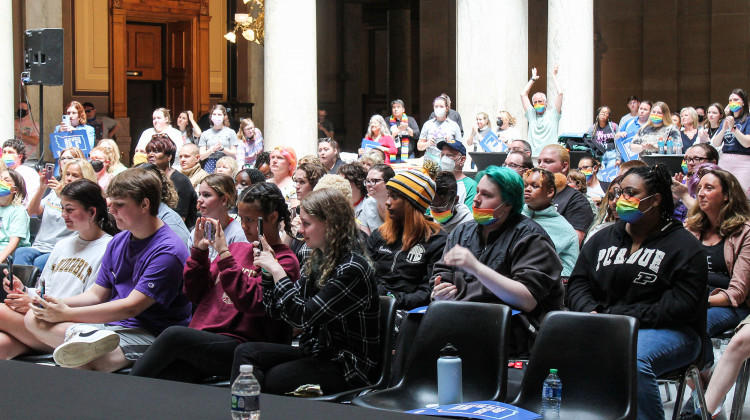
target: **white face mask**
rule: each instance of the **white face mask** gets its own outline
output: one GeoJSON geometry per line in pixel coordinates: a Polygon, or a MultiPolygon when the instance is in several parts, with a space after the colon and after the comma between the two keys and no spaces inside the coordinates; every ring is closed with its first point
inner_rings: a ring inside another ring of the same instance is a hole
{"type": "Polygon", "coordinates": [[[451,172],[455,169],[456,164],[455,161],[448,156],[443,156],[440,161],[440,168],[442,171],[446,171],[451,172]]]}
{"type": "Polygon", "coordinates": [[[212,116],[211,121],[212,121],[214,125],[223,125],[224,117],[218,116],[212,116]]]}
{"type": "Polygon", "coordinates": [[[434,109],[435,115],[436,117],[441,118],[446,115],[446,109],[444,108],[436,108],[434,109]]]}

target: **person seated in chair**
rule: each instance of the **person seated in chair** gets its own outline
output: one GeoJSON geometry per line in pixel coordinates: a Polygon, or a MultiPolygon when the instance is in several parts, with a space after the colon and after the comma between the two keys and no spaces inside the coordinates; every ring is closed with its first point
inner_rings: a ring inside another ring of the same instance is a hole
{"type": "Polygon", "coordinates": [[[670,371],[684,367],[696,360],[701,349],[701,316],[705,317],[705,305],[708,271],[705,251],[698,240],[672,217],[674,207],[671,188],[672,180],[666,167],[656,164],[653,168],[641,167],[629,170],[621,181],[621,191],[616,207],[620,220],[614,224],[602,229],[585,243],[569,281],[567,301],[571,311],[625,315],[635,317],[639,322],[637,347],[637,419],[665,419],[657,377],[670,371]]]}
{"type": "Polygon", "coordinates": [[[459,225],[473,220],[470,209],[462,202],[460,202],[457,192],[457,182],[453,173],[447,171],[443,171],[438,174],[436,178],[436,194],[430,207],[430,212],[434,220],[439,223],[445,232],[449,234],[459,225]]]}
{"type": "Polygon", "coordinates": [[[435,264],[432,296],[433,300],[450,300],[480,302],[502,303],[522,312],[511,319],[510,356],[528,357],[535,338],[533,331],[538,330],[545,313],[563,308],[563,288],[560,278],[562,265],[550,238],[541,226],[521,213],[523,205],[523,179],[512,169],[492,165],[477,175],[478,187],[472,210],[474,222],[465,223],[455,228],[447,240],[441,260],[435,264]]]}
{"type": "Polygon", "coordinates": [[[107,194],[111,202],[110,211],[121,231],[107,245],[95,284],[83,293],[63,299],[47,295],[42,299],[36,295],[25,318],[25,325],[39,341],[48,346],[43,350],[54,351],[53,355],[56,363],[64,367],[79,367],[83,369],[112,372],[131,366],[164,329],[173,325],[187,325],[191,312],[191,307],[183,292],[183,268],[188,255],[187,249],[177,235],[157,217],[161,196],[161,182],[155,174],[145,169],[133,168],[115,176],[108,186],[107,194]]]}
{"type": "Polygon", "coordinates": [[[435,196],[435,183],[426,172],[418,170],[409,170],[396,175],[386,183],[388,197],[386,202],[387,216],[385,223],[371,234],[367,241],[367,248],[376,270],[379,294],[383,296],[392,296],[396,301],[396,310],[409,310],[429,304],[430,291],[429,280],[431,278],[433,266],[441,257],[447,236],[438,223],[427,220],[425,213],[435,196]]]}

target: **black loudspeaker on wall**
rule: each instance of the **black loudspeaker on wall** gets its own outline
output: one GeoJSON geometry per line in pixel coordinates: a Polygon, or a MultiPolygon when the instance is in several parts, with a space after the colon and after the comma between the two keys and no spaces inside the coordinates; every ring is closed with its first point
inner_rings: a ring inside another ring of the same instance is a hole
{"type": "Polygon", "coordinates": [[[63,85],[63,28],[43,28],[41,29],[34,29],[25,31],[25,70],[29,72],[29,78],[26,84],[33,84],[49,86],[56,86],[63,85]]]}

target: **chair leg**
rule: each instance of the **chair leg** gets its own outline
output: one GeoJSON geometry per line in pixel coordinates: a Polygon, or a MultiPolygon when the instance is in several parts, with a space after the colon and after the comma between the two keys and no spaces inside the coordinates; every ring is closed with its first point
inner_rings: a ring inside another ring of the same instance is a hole
{"type": "Polygon", "coordinates": [[[735,390],[730,417],[730,420],[740,420],[742,417],[743,407],[750,377],[750,359],[744,362],[740,370],[735,386],[735,390]]]}
{"type": "Polygon", "coordinates": [[[658,381],[659,385],[664,385],[665,388],[666,400],[662,402],[664,403],[672,401],[671,391],[670,387],[671,381],[658,381]]]}
{"type": "Polygon", "coordinates": [[[675,397],[675,403],[673,411],[672,420],[678,420],[680,413],[683,399],[683,395],[686,387],[686,374],[682,373],[677,381],[677,393],[675,397]]]}
{"type": "Polygon", "coordinates": [[[712,414],[707,412],[704,390],[701,382],[700,371],[694,366],[690,366],[687,373],[693,381],[695,385],[696,394],[698,397],[698,401],[701,413],[702,420],[709,420],[712,414]]]}

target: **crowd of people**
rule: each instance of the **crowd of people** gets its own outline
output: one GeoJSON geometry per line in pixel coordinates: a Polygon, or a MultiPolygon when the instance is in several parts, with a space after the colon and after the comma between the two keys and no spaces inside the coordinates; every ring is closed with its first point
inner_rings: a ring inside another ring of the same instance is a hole
{"type": "MultiPolygon", "coordinates": [[[[33,288],[6,274],[3,287],[8,296],[0,307],[0,357],[9,359],[28,353],[51,353],[59,365],[112,372],[132,366],[130,374],[197,383],[210,376],[236,377],[242,364],[251,363],[264,392],[284,394],[304,384],[318,384],[326,394],[371,384],[376,378],[381,336],[394,332],[378,330],[379,295],[394,298],[399,315],[438,300],[503,303],[520,312],[511,319],[510,353],[513,358],[528,358],[545,314],[557,310],[630,315],[638,319],[638,418],[664,419],[656,377],[694,361],[705,347],[707,380],[714,362],[710,342],[701,341],[750,322],[750,207],[748,203],[750,138],[745,91],[734,89],[725,108],[716,102],[700,113],[691,107],[681,109],[679,130],[666,103],[628,99],[629,112],[615,124],[610,106],[600,106],[589,131],[591,154],[572,165],[569,149],[557,143],[557,127],[563,108],[563,94],[554,69],[552,77],[557,92],[551,107],[544,92],[528,96],[537,77],[536,70],[520,95],[529,125],[527,139],[521,138],[514,115],[499,111],[496,131],[507,150],[504,162],[472,174],[466,158],[493,129],[488,113],[478,113],[474,127],[466,130],[445,93],[433,101],[434,115],[420,128],[401,100],[391,102],[393,115],[371,117],[356,161],[344,162],[331,124],[319,113],[318,155],[299,157],[291,146],[265,147],[262,135],[251,119],[241,119],[238,132],[230,128],[228,111],[219,104],[210,110],[210,125],[202,130],[189,111],[180,112],[173,128],[169,109],[155,109],[152,126],[138,138],[131,168],[124,167],[116,141],[91,142],[88,156],[75,147],[59,153],[60,179],[23,165],[28,152],[22,139],[5,141],[0,166],[0,261],[13,255],[16,264],[36,265],[43,274],[33,288]],[[616,142],[627,139],[632,153],[657,153],[664,138],[684,157],[683,173],[670,173],[666,166],[627,158],[616,142]],[[32,233],[30,218],[42,219],[32,233]],[[698,318],[707,306],[707,320],[698,318]],[[615,170],[611,180],[601,174],[615,170]]],[[[739,329],[708,384],[707,407],[714,413],[750,352],[750,329],[739,329]]],[[[73,101],[59,130],[87,129],[83,105],[73,101]]]]}

